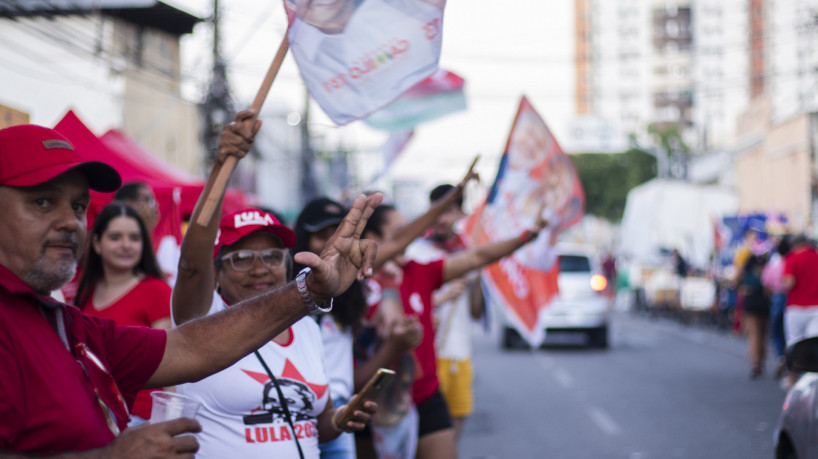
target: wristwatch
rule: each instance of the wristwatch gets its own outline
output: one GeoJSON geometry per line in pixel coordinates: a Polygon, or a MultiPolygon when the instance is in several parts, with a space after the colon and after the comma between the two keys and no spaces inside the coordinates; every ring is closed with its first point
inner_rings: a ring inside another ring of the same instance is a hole
{"type": "MultiPolygon", "coordinates": [[[[306,276],[311,272],[311,268],[306,267],[300,271],[296,277],[296,285],[302,300],[307,309],[309,314],[322,313],[327,313],[332,310],[333,302],[331,297],[328,303],[328,306],[322,307],[315,303],[315,302],[310,295],[306,285],[306,276]]],[[[327,305],[326,301],[322,304],[327,305]]]]}

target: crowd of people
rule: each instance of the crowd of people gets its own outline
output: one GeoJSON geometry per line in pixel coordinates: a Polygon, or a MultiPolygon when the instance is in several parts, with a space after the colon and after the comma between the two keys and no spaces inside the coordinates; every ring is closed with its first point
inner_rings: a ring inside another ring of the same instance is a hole
{"type": "MultiPolygon", "coordinates": [[[[158,217],[153,195],[146,183],[128,183],[85,229],[91,190],[110,194],[121,187],[119,173],[103,163],[82,161],[67,138],[42,126],[24,125],[0,130],[0,257],[0,357],[5,363],[0,385],[0,457],[34,454],[79,457],[161,457],[174,455],[206,457],[379,458],[454,458],[464,419],[473,411],[469,319],[481,317],[484,305],[476,272],[535,239],[548,223],[541,218],[521,234],[493,243],[470,248],[454,228],[463,217],[462,198],[466,184],[477,177],[470,168],[460,183],[433,189],[428,212],[409,222],[379,192],[359,196],[346,204],[324,197],[308,202],[291,229],[267,209],[249,208],[188,226],[169,283],[166,269],[158,264],[151,232],[158,217]],[[149,391],[160,389],[186,395],[200,403],[197,417],[152,423],[149,391]],[[353,410],[347,407],[379,368],[394,369],[396,376],[377,397],[353,410]]],[[[227,157],[243,158],[249,151],[261,123],[246,110],[223,130],[217,159],[202,195],[216,192],[220,208],[224,190],[216,189],[216,178],[227,157]]],[[[190,220],[196,223],[206,201],[202,196],[190,220]]]]}
{"type": "MultiPolygon", "coordinates": [[[[722,275],[714,275],[716,286],[716,299],[713,310],[717,317],[725,320],[724,327],[732,327],[733,335],[746,335],[748,348],[749,375],[752,380],[763,376],[768,361],[773,360],[773,373],[776,378],[782,378],[782,388],[792,387],[799,375],[787,371],[785,357],[786,348],[794,343],[807,337],[818,336],[818,253],[815,242],[804,234],[788,234],[782,231],[766,233],[756,228],[749,227],[744,230],[741,242],[733,253],[732,261],[722,275]],[[771,349],[774,354],[770,359],[767,352],[771,349]]],[[[674,269],[679,279],[690,274],[691,268],[678,250],[673,250],[674,269]]]]}
{"type": "Polygon", "coordinates": [[[748,344],[749,374],[751,379],[757,379],[764,374],[770,346],[774,353],[774,374],[776,378],[787,377],[782,382],[782,387],[791,387],[799,375],[787,372],[785,357],[786,347],[809,336],[818,336],[818,255],[813,241],[803,234],[787,234],[780,232],[765,234],[754,228],[746,228],[740,245],[735,251],[729,271],[730,275],[720,280],[717,309],[729,312],[733,333],[746,335],[748,344]]]}
{"type": "MultiPolygon", "coordinates": [[[[758,378],[763,372],[769,335],[776,355],[776,376],[780,377],[786,371],[784,356],[785,348],[804,338],[818,335],[818,253],[813,242],[804,234],[776,236],[771,250],[763,253],[751,253],[743,264],[738,265],[737,284],[740,306],[743,310],[742,319],[748,333],[751,378],[758,378]]],[[[792,386],[798,377],[796,373],[789,373],[786,387],[792,386]]]]}

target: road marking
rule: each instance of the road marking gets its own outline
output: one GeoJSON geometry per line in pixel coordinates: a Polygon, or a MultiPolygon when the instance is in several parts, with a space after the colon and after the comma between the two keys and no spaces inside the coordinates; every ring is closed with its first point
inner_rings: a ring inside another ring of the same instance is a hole
{"type": "Polygon", "coordinates": [[[554,367],[555,363],[555,361],[553,358],[545,356],[539,356],[536,360],[540,367],[546,370],[550,370],[554,367]]]}
{"type": "Polygon", "coordinates": [[[621,430],[617,423],[606,413],[601,409],[593,407],[588,407],[588,413],[591,419],[602,432],[610,436],[617,435],[621,432],[621,430]]]}

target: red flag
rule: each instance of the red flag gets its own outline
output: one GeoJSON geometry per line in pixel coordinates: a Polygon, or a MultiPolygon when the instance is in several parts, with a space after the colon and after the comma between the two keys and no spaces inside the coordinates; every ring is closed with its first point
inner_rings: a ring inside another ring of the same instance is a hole
{"type": "Polygon", "coordinates": [[[492,302],[504,306],[507,320],[532,346],[538,346],[544,338],[544,327],[541,321],[541,314],[558,292],[555,242],[560,233],[580,220],[584,212],[585,197],[579,178],[570,159],[562,150],[545,123],[527,100],[522,98],[496,178],[486,202],[469,219],[465,229],[472,239],[471,246],[510,238],[534,226],[540,212],[549,220],[549,226],[539,237],[510,256],[484,269],[483,280],[492,302]]]}

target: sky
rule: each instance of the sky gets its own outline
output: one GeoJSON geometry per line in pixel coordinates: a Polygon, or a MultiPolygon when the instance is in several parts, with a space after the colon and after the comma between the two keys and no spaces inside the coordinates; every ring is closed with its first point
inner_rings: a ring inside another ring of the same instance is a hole
{"type": "MultiPolygon", "coordinates": [[[[464,77],[467,110],[417,126],[413,140],[388,172],[393,179],[420,182],[430,186],[445,181],[455,182],[462,177],[475,155],[481,155],[477,168],[485,184],[493,180],[521,96],[526,95],[559,140],[574,112],[573,49],[573,0],[514,0],[503,2],[484,0],[449,0],[446,7],[440,66],[464,77]]],[[[286,19],[281,0],[222,0],[222,50],[230,69],[229,79],[232,91],[240,106],[249,106],[285,32],[286,19]]],[[[312,135],[331,147],[377,151],[387,134],[369,128],[359,121],[340,127],[334,125],[312,102],[310,125],[312,135]]],[[[304,87],[292,57],[288,55],[262,109],[262,119],[302,110],[304,103],[304,87]]],[[[210,27],[205,23],[184,39],[185,74],[190,77],[186,95],[197,97],[205,86],[210,64],[210,27]]],[[[209,15],[213,0],[163,0],[202,17],[209,15]]]]}

